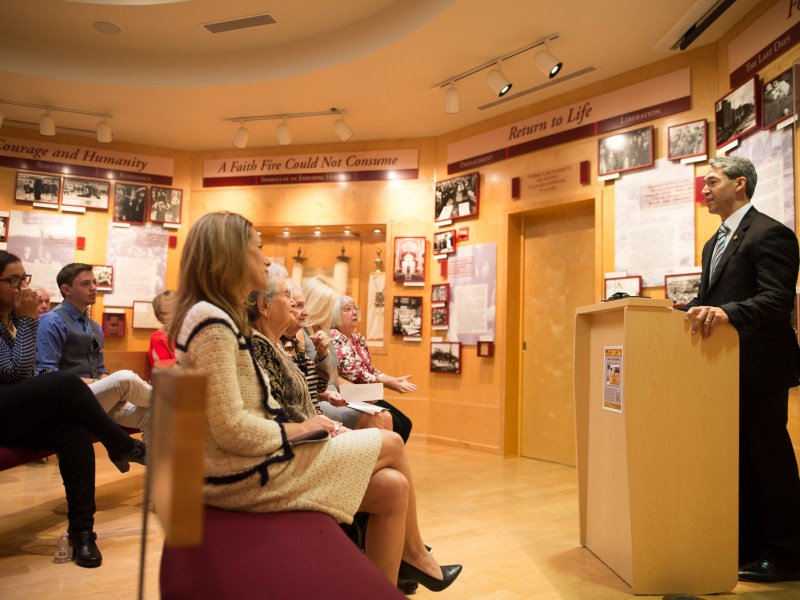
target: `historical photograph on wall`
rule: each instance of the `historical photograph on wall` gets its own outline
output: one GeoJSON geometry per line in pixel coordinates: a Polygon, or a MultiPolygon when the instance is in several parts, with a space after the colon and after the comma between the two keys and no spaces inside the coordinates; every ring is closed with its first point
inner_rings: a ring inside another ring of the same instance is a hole
{"type": "Polygon", "coordinates": [[[707,154],[707,119],[703,119],[695,121],[668,127],[668,156],[669,160],[676,160],[698,156],[702,156],[707,154]]]}
{"type": "Polygon", "coordinates": [[[426,238],[422,237],[398,237],[394,239],[394,249],[393,280],[397,282],[424,282],[425,278],[425,254],[426,238]]]}
{"type": "Polygon", "coordinates": [[[447,328],[449,321],[449,312],[447,306],[443,306],[441,307],[432,307],[431,312],[431,323],[434,328],[447,328]]]}
{"type": "Polygon", "coordinates": [[[665,295],[667,299],[673,300],[675,306],[683,306],[698,295],[700,286],[701,274],[700,272],[675,274],[665,276],[665,295]]]}
{"type": "Polygon", "coordinates": [[[795,94],[794,69],[790,68],[773,79],[765,83],[763,87],[764,123],[763,128],[767,129],[778,123],[787,119],[795,114],[795,94]]]}
{"type": "Polygon", "coordinates": [[[113,266],[107,265],[93,265],[93,271],[97,284],[97,290],[103,292],[113,292],[113,283],[114,279],[113,274],[113,266]]]}
{"type": "Polygon", "coordinates": [[[456,229],[434,233],[433,242],[433,253],[437,255],[444,255],[454,253],[456,250],[456,229]]]}
{"type": "Polygon", "coordinates": [[[84,179],[72,178],[66,177],[63,182],[62,205],[107,210],[109,206],[110,186],[110,182],[84,179]]]}
{"type": "Polygon", "coordinates": [[[443,302],[445,303],[449,301],[449,284],[433,284],[432,287],[431,298],[432,302],[443,302]]]}
{"type": "Polygon", "coordinates": [[[437,182],[435,186],[435,221],[441,221],[469,217],[478,215],[479,205],[479,173],[476,172],[454,178],[437,182]]]}
{"type": "Polygon", "coordinates": [[[457,342],[431,342],[431,348],[430,371],[433,372],[458,374],[461,370],[461,343],[457,342]]]}
{"type": "Polygon", "coordinates": [[[59,201],[61,178],[56,176],[52,176],[29,173],[17,172],[15,200],[20,201],[25,201],[49,204],[58,205],[59,201]]]}
{"type": "Polygon", "coordinates": [[[113,216],[113,220],[117,222],[126,222],[139,224],[143,224],[145,220],[146,197],[147,191],[146,187],[133,184],[123,184],[119,183],[115,185],[113,216]]]}
{"type": "Polygon", "coordinates": [[[726,95],[715,104],[716,124],[716,147],[720,148],[756,129],[759,121],[757,94],[760,91],[756,76],[726,95]]]}
{"type": "Polygon", "coordinates": [[[653,126],[649,126],[599,139],[598,144],[598,175],[602,176],[653,166],[653,126]]]}
{"type": "Polygon", "coordinates": [[[168,223],[177,224],[181,223],[182,189],[167,188],[154,186],[151,189],[150,218],[150,222],[161,223],[168,223]]]}
{"type": "Polygon", "coordinates": [[[394,296],[393,309],[392,332],[394,336],[415,337],[421,337],[422,315],[422,297],[400,296],[394,296]]]}
{"type": "Polygon", "coordinates": [[[604,298],[608,299],[617,294],[624,296],[640,296],[642,289],[642,276],[627,276],[625,277],[613,277],[605,279],[605,287],[604,298]]]}

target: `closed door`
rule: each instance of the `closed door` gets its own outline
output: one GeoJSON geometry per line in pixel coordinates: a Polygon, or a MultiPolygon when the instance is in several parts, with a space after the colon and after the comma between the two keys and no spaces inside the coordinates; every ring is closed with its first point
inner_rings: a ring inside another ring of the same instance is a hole
{"type": "Polygon", "coordinates": [[[575,308],[594,302],[594,264],[595,258],[594,209],[591,204],[559,212],[526,217],[524,223],[524,270],[523,335],[525,350],[523,354],[521,451],[523,456],[571,465],[575,465],[575,436],[573,368],[575,308]]]}

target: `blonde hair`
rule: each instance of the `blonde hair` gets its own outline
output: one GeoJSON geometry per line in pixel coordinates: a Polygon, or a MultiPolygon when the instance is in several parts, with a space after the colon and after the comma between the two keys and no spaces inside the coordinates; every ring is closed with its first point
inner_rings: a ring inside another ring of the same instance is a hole
{"type": "Polygon", "coordinates": [[[227,212],[217,212],[204,215],[190,229],[181,255],[178,290],[175,294],[169,326],[169,337],[172,342],[180,330],[187,313],[197,302],[206,301],[218,307],[228,314],[242,334],[249,335],[250,331],[240,292],[249,280],[249,264],[246,255],[253,227],[251,222],[239,214],[227,212]]]}
{"type": "Polygon", "coordinates": [[[318,275],[303,282],[302,286],[302,290],[305,297],[306,309],[308,312],[308,316],[306,320],[306,326],[310,328],[318,326],[327,332],[331,325],[332,307],[337,295],[334,289],[323,277],[318,275]]]}
{"type": "Polygon", "coordinates": [[[343,295],[336,298],[332,306],[330,327],[332,328],[339,329],[342,322],[342,309],[349,304],[356,305],[354,300],[351,296],[343,295]]]}
{"type": "Polygon", "coordinates": [[[173,296],[174,292],[171,290],[165,290],[165,291],[155,296],[152,301],[152,305],[155,316],[160,323],[165,324],[168,318],[168,314],[171,309],[171,304],[174,299],[173,296]]]}

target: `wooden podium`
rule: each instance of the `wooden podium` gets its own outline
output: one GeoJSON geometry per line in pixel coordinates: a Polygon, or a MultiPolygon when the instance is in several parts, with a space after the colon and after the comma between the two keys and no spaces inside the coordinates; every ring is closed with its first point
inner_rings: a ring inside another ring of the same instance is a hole
{"type": "Polygon", "coordinates": [[[738,583],[738,335],[731,325],[718,326],[708,340],[690,333],[691,322],[667,300],[630,298],[577,308],[575,335],[575,384],[581,542],[632,587],[634,594],[707,594],[727,592],[738,583]],[[621,366],[617,374],[615,364],[611,347],[622,347],[621,366]],[[614,410],[613,391],[621,391],[621,413],[614,410]]]}

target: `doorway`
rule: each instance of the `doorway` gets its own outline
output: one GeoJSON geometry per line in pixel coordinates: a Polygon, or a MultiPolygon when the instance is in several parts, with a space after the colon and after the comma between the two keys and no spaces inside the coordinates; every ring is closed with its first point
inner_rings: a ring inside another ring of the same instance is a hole
{"type": "Polygon", "coordinates": [[[521,455],[528,457],[571,465],[575,465],[575,430],[573,364],[575,308],[594,303],[595,255],[595,214],[593,201],[577,205],[571,204],[563,210],[526,215],[522,224],[523,282],[522,330],[525,351],[521,362],[521,455]]]}

